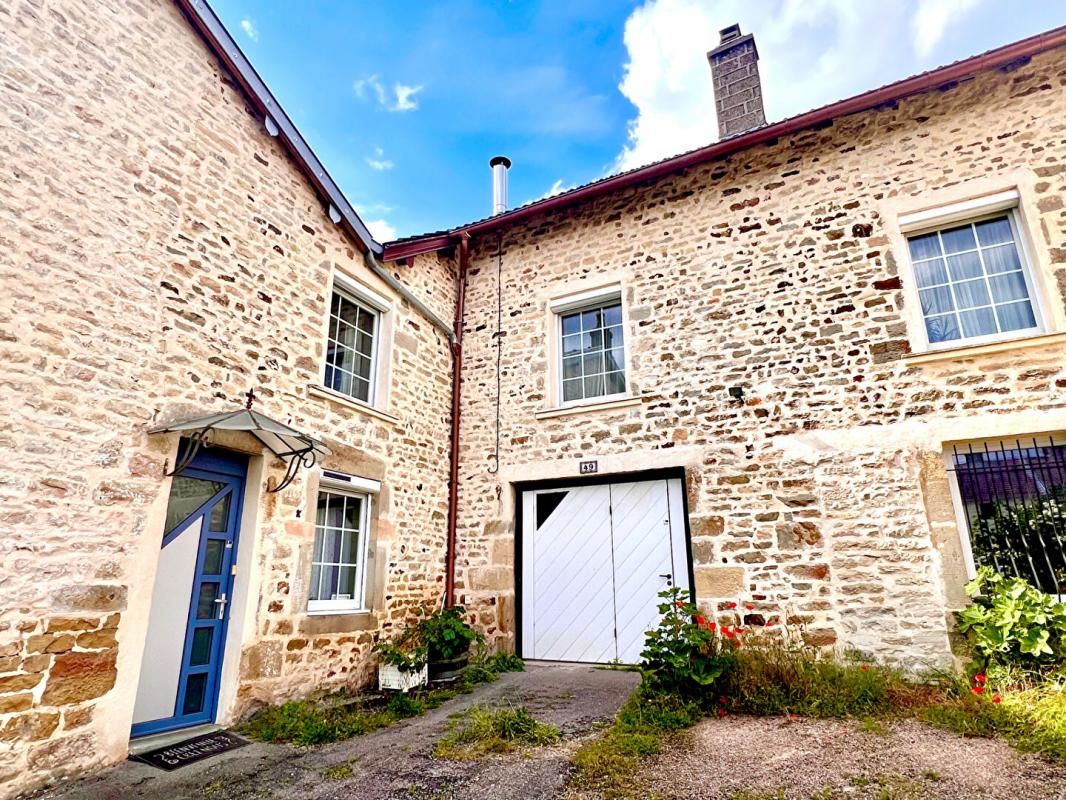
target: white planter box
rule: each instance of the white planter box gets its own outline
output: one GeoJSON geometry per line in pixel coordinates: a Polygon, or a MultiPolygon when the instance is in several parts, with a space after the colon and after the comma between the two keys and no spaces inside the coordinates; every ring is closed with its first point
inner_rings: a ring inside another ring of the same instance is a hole
{"type": "Polygon", "coordinates": [[[428,681],[428,664],[423,666],[420,672],[402,672],[394,666],[381,664],[378,669],[379,689],[398,690],[406,693],[411,689],[426,685],[428,681]]]}

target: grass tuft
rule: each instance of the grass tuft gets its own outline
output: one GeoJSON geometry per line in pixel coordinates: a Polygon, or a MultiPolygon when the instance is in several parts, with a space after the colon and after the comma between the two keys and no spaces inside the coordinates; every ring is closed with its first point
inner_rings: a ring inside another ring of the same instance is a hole
{"type": "Polygon", "coordinates": [[[472,760],[489,754],[510,752],[524,746],[539,746],[553,744],[559,741],[560,733],[558,729],[540,722],[534,718],[524,706],[512,706],[493,709],[482,706],[474,706],[455,721],[451,731],[435,745],[434,754],[437,758],[453,760],[472,760]]]}
{"type": "Polygon", "coordinates": [[[585,743],[576,753],[572,761],[575,771],[572,781],[579,788],[600,793],[606,798],[626,797],[632,778],[639,769],[642,759],[659,752],[664,738],[670,734],[691,726],[702,717],[702,711],[697,705],[672,695],[652,693],[640,686],[618,713],[605,735],[585,743]]]}
{"type": "Polygon", "coordinates": [[[349,739],[393,724],[399,720],[421,715],[462,693],[469,693],[478,685],[496,680],[501,672],[518,671],[524,668],[521,659],[507,654],[497,654],[469,666],[451,687],[392,695],[384,708],[371,708],[358,701],[331,706],[330,699],[295,701],[263,709],[237,730],[243,734],[260,741],[276,743],[289,742],[303,746],[309,746],[349,739]]]}

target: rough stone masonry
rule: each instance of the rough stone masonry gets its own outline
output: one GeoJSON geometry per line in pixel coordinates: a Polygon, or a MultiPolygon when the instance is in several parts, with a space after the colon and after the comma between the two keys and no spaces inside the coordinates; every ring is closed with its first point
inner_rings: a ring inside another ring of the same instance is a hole
{"type": "MultiPolygon", "coordinates": [[[[306,614],[317,477],[313,471],[278,495],[262,491],[285,472],[245,435],[218,441],[253,455],[248,491],[256,500],[244,511],[254,534],[239,542],[248,551],[247,601],[232,608],[229,637],[239,648],[224,666],[218,721],[229,723],[264,703],[366,682],[372,666],[369,650],[378,632],[392,630],[416,605],[439,600],[442,592],[451,382],[449,341],[366,269],[352,242],[330,221],[320,200],[172,2],[145,1],[43,3],[17,0],[0,8],[0,157],[6,165],[0,176],[0,394],[2,402],[0,485],[0,796],[125,757],[170,482],[162,473],[175,463],[176,436],[149,437],[146,430],[162,422],[240,407],[250,387],[259,397],[256,408],[327,442],[334,454],[323,466],[382,482],[373,507],[369,614],[332,617],[306,614]],[[340,271],[393,301],[388,400],[376,413],[310,393],[321,374],[331,283],[340,271]]],[[[455,280],[448,263],[431,261],[399,276],[444,319],[453,314],[455,280]]]]}
{"type": "Polygon", "coordinates": [[[661,178],[501,229],[502,333],[497,336],[496,234],[473,242],[465,327],[458,585],[463,602],[478,608],[484,623],[505,646],[515,635],[514,532],[517,481],[578,477],[578,461],[597,458],[601,474],[679,465],[686,470],[696,595],[710,613],[729,601],[749,601],[763,618],[779,617],[801,627],[810,644],[858,650],[919,669],[949,661],[949,611],[963,603],[964,561],[943,455],[948,443],[1066,430],[1066,370],[1063,305],[1066,293],[1066,51],[1059,49],[1017,64],[661,178]],[[906,247],[897,222],[902,213],[1016,188],[1028,247],[1047,312],[1049,333],[1007,348],[980,348],[920,357],[911,353],[916,333],[906,306],[906,247]],[[566,411],[555,409],[550,300],[614,283],[621,286],[632,402],[566,411]],[[501,346],[499,471],[495,474],[497,341],[501,346]],[[727,393],[734,386],[744,387],[742,405],[727,393]]]}

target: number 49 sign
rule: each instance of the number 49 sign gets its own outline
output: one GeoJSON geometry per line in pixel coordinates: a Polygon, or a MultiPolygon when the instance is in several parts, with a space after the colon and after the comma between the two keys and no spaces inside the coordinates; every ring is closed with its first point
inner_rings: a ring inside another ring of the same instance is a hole
{"type": "Polygon", "coordinates": [[[585,461],[579,462],[579,474],[594,474],[598,472],[598,461],[592,460],[594,461],[585,461]]]}

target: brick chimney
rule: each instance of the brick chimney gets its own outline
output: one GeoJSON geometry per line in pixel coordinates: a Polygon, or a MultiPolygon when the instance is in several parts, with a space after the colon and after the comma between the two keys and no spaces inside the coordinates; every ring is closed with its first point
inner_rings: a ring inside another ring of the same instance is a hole
{"type": "Polygon", "coordinates": [[[758,67],[758,55],[753,34],[742,35],[738,23],[720,30],[720,44],[707,54],[711,67],[719,133],[719,138],[724,139],[763,126],[766,122],[763,105],[761,82],[758,67]]]}

